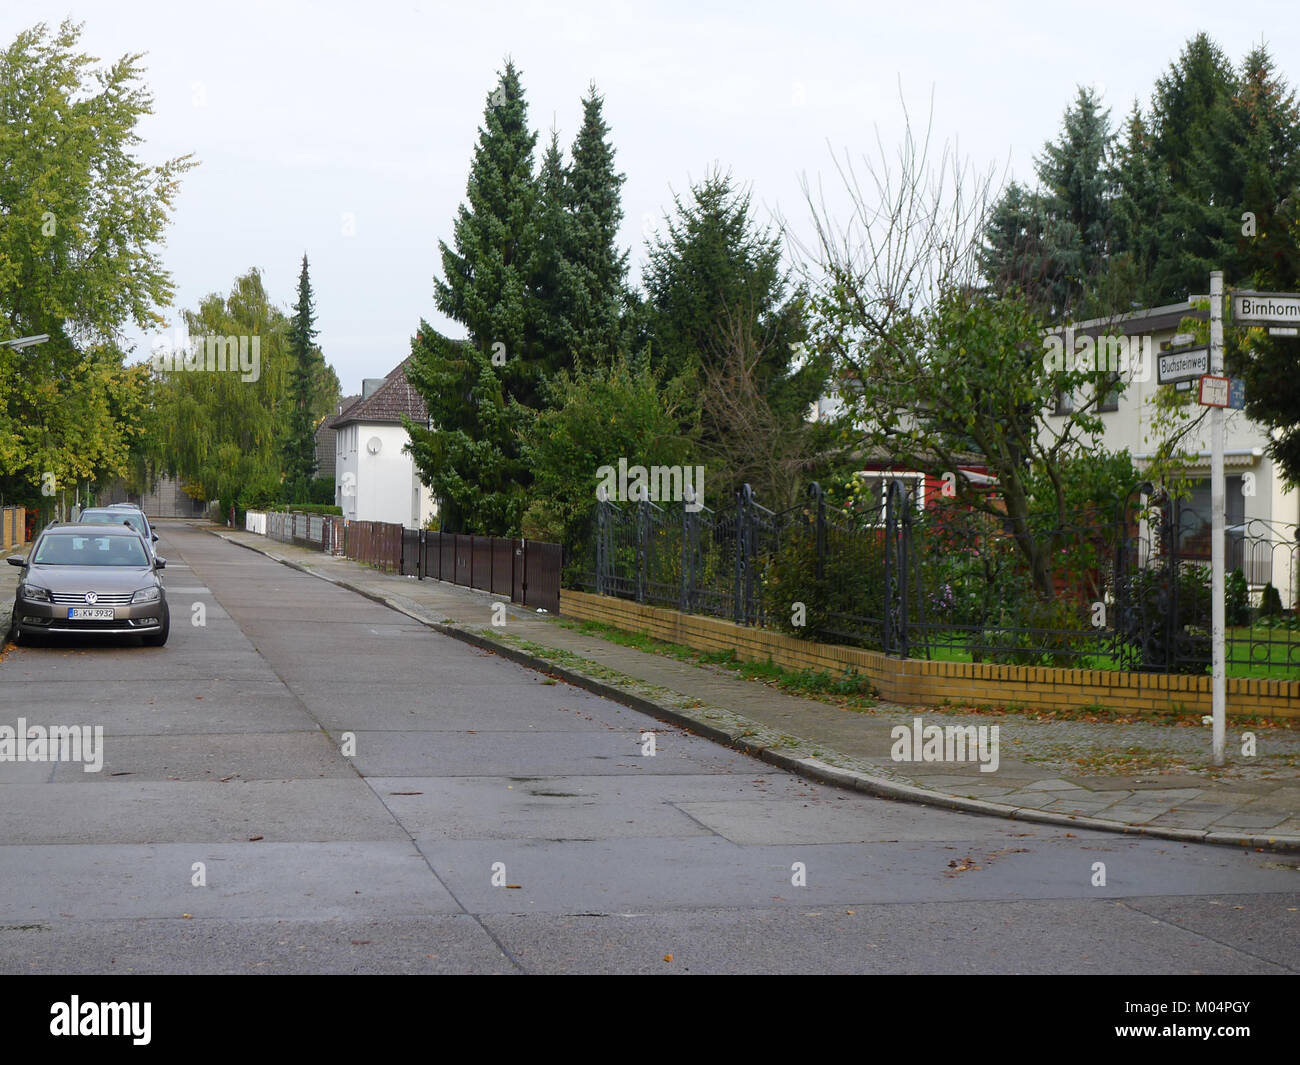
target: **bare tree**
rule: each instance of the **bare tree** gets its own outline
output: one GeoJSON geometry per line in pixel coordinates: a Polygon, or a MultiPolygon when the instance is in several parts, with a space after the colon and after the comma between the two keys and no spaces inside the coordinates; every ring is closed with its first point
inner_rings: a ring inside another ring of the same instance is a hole
{"type": "Polygon", "coordinates": [[[932,114],[920,139],[913,136],[910,123],[895,158],[890,159],[877,133],[878,159],[864,158],[861,167],[836,159],[836,169],[848,201],[848,222],[836,221],[821,186],[804,181],[805,197],[812,216],[814,240],[806,246],[785,227],[812,299],[814,343],[834,360],[843,400],[854,417],[858,447],[886,453],[898,467],[942,477],[952,486],[957,501],[1005,520],[1027,562],[1040,596],[1054,597],[1050,558],[1060,545],[1066,518],[1065,469],[1088,448],[1098,449],[1101,424],[1095,410],[1114,382],[1100,382],[1093,368],[1045,357],[1044,324],[1019,294],[1000,292],[982,283],[979,264],[992,204],[999,191],[992,169],[982,174],[947,146],[932,148],[932,114]],[[1056,529],[1033,528],[1031,509],[1042,510],[1042,500],[1030,499],[1033,484],[1052,486],[1056,529]],[[983,465],[994,479],[971,475],[971,465],[983,465]],[[1058,398],[1073,397],[1067,408],[1058,398]]]}
{"type": "Polygon", "coordinates": [[[773,510],[794,505],[819,451],[813,424],[781,416],[772,406],[760,380],[760,369],[772,341],[757,328],[753,314],[733,308],[725,312],[719,325],[719,338],[712,346],[711,357],[702,361],[704,390],[702,400],[705,447],[717,466],[730,472],[737,485],[749,482],[759,500],[773,510]]]}

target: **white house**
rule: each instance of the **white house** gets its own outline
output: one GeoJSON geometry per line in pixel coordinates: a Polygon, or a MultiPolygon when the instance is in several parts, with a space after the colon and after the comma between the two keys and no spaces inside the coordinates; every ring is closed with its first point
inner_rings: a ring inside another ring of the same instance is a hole
{"type": "MultiPolygon", "coordinates": [[[[1191,309],[1190,301],[1144,310],[1115,318],[1078,322],[1066,329],[1061,350],[1086,355],[1090,347],[1083,338],[1092,337],[1092,364],[1127,382],[1122,392],[1109,392],[1098,409],[1103,426],[1102,447],[1110,453],[1127,448],[1140,471],[1153,459],[1156,450],[1154,402],[1158,389],[1178,386],[1159,385],[1156,362],[1162,352],[1167,352],[1183,318],[1208,319],[1208,311],[1191,309]],[[1128,343],[1122,352],[1100,338],[1125,337],[1128,343]]],[[[1262,548],[1260,540],[1293,541],[1300,515],[1300,495],[1266,454],[1270,430],[1250,420],[1242,410],[1225,411],[1225,450],[1227,562],[1230,569],[1240,565],[1253,590],[1271,581],[1289,604],[1293,591],[1289,550],[1262,548]]],[[[1198,456],[1188,471],[1197,481],[1190,501],[1184,502],[1184,518],[1180,534],[1183,550],[1198,557],[1210,557],[1210,419],[1206,417],[1181,441],[1180,449],[1198,456]]],[[[1089,396],[1058,396],[1056,413],[1062,417],[1089,396]]],[[[1193,397],[1192,417],[1209,409],[1197,406],[1193,397]]]]}
{"type": "MultiPolygon", "coordinates": [[[[1046,421],[1065,417],[1103,388],[1107,371],[1127,382],[1123,391],[1108,390],[1097,410],[1103,426],[1101,449],[1111,453],[1127,448],[1140,472],[1148,466],[1157,451],[1154,399],[1160,386],[1156,363],[1160,354],[1168,352],[1184,318],[1208,319],[1208,310],[1195,310],[1191,300],[1113,317],[1073,323],[1046,335],[1043,356],[1086,357],[1099,369],[1097,386],[1085,386],[1087,395],[1059,395],[1046,421]],[[1124,345],[1108,343],[1107,337],[1124,338],[1124,345]]],[[[1267,455],[1269,429],[1250,420],[1243,411],[1225,411],[1226,556],[1229,569],[1240,567],[1256,597],[1267,582],[1278,588],[1285,607],[1300,601],[1300,564],[1294,546],[1300,521],[1300,495],[1267,455]]],[[[1207,416],[1181,441],[1181,450],[1197,456],[1187,472],[1196,480],[1191,499],[1183,503],[1179,551],[1186,557],[1210,559],[1210,421],[1207,416]]],[[[921,475],[892,468],[884,455],[879,462],[864,460],[864,476],[879,479],[902,476],[920,479],[921,475]]],[[[809,420],[816,421],[841,414],[844,406],[837,397],[825,397],[810,407],[809,420]]],[[[1192,403],[1192,417],[1206,410],[1192,403]]]]}
{"type": "Polygon", "coordinates": [[[428,414],[422,399],[404,375],[409,358],[382,379],[365,379],[361,397],[332,420],[335,434],[335,498],[346,519],[400,524],[408,528],[422,528],[438,511],[430,490],[420,482],[412,457],[403,450],[410,440],[401,420],[403,415],[417,423],[428,424],[428,414]]]}

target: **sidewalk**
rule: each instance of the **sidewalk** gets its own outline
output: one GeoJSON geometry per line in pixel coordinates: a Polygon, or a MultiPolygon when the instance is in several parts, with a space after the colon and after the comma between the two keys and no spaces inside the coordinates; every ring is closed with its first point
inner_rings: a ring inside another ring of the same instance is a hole
{"type": "Polygon", "coordinates": [[[1257,755],[1242,757],[1242,730],[1228,723],[1228,768],[1208,772],[1210,729],[1149,723],[1123,724],[1033,719],[1021,714],[969,713],[878,702],[870,713],[851,712],[828,703],[795,697],[722,669],[690,664],[585,635],[497,596],[433,580],[386,574],[347,559],[217,526],[200,526],[221,537],[386,604],[450,636],[481,646],[810,778],[882,796],[1010,818],[1195,842],[1300,852],[1300,729],[1253,726],[1257,755]],[[978,763],[895,762],[891,757],[891,729],[919,718],[927,725],[999,725],[1000,760],[995,772],[980,772],[978,763]],[[1153,758],[1186,762],[1183,773],[1151,768],[1116,776],[1114,762],[1150,767],[1153,758]],[[494,605],[505,605],[505,627],[491,626],[494,605]]]}

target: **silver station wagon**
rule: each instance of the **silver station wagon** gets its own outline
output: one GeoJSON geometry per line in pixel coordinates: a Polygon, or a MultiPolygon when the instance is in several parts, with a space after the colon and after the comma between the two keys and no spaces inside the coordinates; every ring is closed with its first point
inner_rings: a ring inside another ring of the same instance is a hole
{"type": "Polygon", "coordinates": [[[142,536],[128,525],[59,524],[49,526],[39,534],[29,556],[11,556],[7,562],[24,569],[15,596],[11,627],[13,642],[21,644],[43,634],[114,635],[137,634],[150,646],[164,646],[169,634],[169,611],[160,573],[166,561],[153,555],[142,536]]]}
{"type": "Polygon", "coordinates": [[[144,538],[152,556],[154,552],[153,544],[160,538],[152,529],[145,514],[138,507],[128,504],[114,504],[107,507],[86,508],[75,520],[80,523],[101,524],[128,524],[144,538]]]}

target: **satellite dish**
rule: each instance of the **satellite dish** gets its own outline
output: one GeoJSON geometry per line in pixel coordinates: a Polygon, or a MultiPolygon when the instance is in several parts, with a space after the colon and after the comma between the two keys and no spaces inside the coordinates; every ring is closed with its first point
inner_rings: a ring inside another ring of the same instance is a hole
{"type": "Polygon", "coordinates": [[[366,442],[366,448],[369,453],[373,455],[380,453],[382,445],[381,439],[377,436],[373,436],[366,442]]]}

